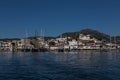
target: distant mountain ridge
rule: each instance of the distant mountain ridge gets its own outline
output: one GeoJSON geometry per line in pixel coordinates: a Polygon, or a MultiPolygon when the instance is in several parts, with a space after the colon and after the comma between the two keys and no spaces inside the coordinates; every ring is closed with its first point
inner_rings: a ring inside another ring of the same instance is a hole
{"type": "MultiPolygon", "coordinates": [[[[60,35],[58,37],[62,36],[63,37],[72,37],[77,39],[79,36],[79,34],[89,35],[88,34],[92,36],[90,37],[95,37],[96,39],[108,42],[110,42],[110,38],[111,38],[111,42],[114,43],[116,38],[116,43],[120,44],[120,36],[116,36],[116,37],[108,35],[109,34],[102,33],[96,30],[90,29],[84,29],[79,31],[73,32],[67,32],[60,35]]],[[[20,38],[3,38],[5,39],[0,39],[0,41],[9,41],[16,40],[20,40],[20,38]]],[[[48,36],[46,37],[45,35],[44,39],[47,41],[48,40],[58,38],[56,37],[48,36]]],[[[27,37],[30,39],[33,39],[35,36],[31,37],[27,37]]],[[[39,37],[41,36],[36,36],[39,37]]]]}
{"type": "Polygon", "coordinates": [[[64,33],[60,35],[57,37],[60,37],[62,35],[62,37],[69,36],[69,37],[78,38],[79,37],[79,33],[80,34],[88,35],[88,34],[92,36],[93,37],[94,37],[99,40],[104,40],[108,42],[110,41],[110,36],[106,34],[100,32],[96,30],[88,29],[83,29],[83,30],[75,32],[70,32],[64,33]]]}
{"type": "Polygon", "coordinates": [[[88,34],[92,36],[93,37],[97,38],[98,40],[102,40],[109,41],[110,40],[110,36],[106,34],[100,32],[96,30],[88,29],[83,29],[85,30],[81,30],[80,33],[83,34],[88,34]]]}
{"type": "Polygon", "coordinates": [[[9,41],[16,40],[20,40],[20,38],[2,38],[4,39],[0,39],[0,41],[9,41]]]}

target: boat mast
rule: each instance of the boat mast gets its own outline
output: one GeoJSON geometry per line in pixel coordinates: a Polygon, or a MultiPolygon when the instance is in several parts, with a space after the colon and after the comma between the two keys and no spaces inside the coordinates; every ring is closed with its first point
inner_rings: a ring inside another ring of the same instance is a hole
{"type": "Polygon", "coordinates": [[[27,47],[27,41],[28,35],[27,30],[25,30],[25,50],[27,47]]]}
{"type": "Polygon", "coordinates": [[[110,51],[112,46],[111,39],[111,34],[110,36],[110,51]]]}
{"type": "Polygon", "coordinates": [[[36,30],[35,33],[35,39],[34,37],[35,41],[35,46],[34,47],[38,49],[38,39],[37,38],[38,34],[36,30]]]}
{"type": "Polygon", "coordinates": [[[114,40],[115,48],[116,50],[117,45],[116,36],[114,36],[114,40]]]}

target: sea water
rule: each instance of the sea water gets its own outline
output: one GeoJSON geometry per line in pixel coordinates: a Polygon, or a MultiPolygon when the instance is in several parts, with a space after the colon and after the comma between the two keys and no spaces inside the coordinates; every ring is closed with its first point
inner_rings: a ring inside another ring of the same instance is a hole
{"type": "Polygon", "coordinates": [[[25,53],[15,53],[1,52],[0,55],[0,80],[120,80],[120,52],[93,52],[85,51],[83,52],[68,52],[64,53],[56,52],[45,52],[31,53],[33,52],[25,53]]]}

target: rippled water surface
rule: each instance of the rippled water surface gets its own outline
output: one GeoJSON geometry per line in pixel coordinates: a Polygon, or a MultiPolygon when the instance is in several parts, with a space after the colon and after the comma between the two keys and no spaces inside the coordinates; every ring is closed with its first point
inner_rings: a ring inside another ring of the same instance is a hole
{"type": "Polygon", "coordinates": [[[51,53],[47,52],[45,53],[39,52],[41,53],[0,53],[0,80],[120,80],[120,53],[118,52],[79,52],[61,53],[51,53]]]}

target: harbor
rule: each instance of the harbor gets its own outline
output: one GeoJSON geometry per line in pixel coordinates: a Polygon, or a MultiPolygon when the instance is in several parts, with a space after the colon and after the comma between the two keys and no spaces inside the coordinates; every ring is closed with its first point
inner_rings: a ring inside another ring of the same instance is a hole
{"type": "Polygon", "coordinates": [[[120,0],[0,0],[0,80],[120,80],[120,0]]]}
{"type": "Polygon", "coordinates": [[[0,51],[3,52],[10,52],[8,51],[13,52],[46,52],[55,51],[62,52],[69,51],[67,52],[71,51],[74,51],[89,50],[108,51],[111,50],[119,50],[120,48],[119,44],[118,44],[114,41],[112,42],[111,40],[107,41],[105,41],[99,40],[94,37],[90,36],[92,35],[87,34],[87,35],[82,34],[78,34],[80,35],[76,38],[65,36],[63,37],[61,36],[57,38],[45,40],[43,36],[36,36],[31,38],[27,38],[26,36],[26,38],[18,39],[10,39],[0,40],[0,51]]]}

